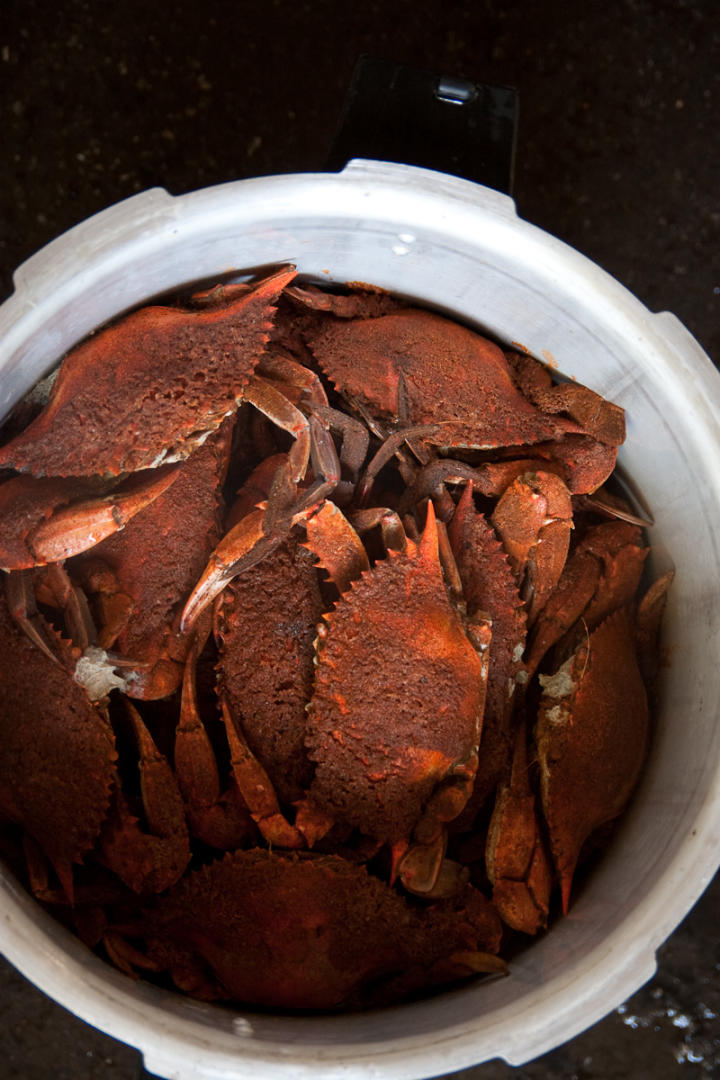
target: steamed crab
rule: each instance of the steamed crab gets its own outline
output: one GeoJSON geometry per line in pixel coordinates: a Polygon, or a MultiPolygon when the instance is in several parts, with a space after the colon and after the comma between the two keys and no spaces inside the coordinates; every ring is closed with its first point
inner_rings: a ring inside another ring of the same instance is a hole
{"type": "Polygon", "coordinates": [[[625,432],[623,411],[577,383],[556,383],[534,358],[502,348],[466,327],[370,288],[336,294],[296,282],[295,269],[286,266],[258,281],[228,283],[189,297],[183,306],[156,306],[132,313],[85,341],[64,360],[47,407],[0,449],[0,503],[6,507],[0,538],[7,601],[0,598],[0,678],[7,686],[21,667],[42,690],[13,685],[0,716],[7,733],[0,759],[0,816],[21,833],[32,887],[125,971],[165,972],[189,993],[296,1009],[376,1003],[477,972],[500,971],[501,923],[528,935],[545,928],[556,888],[565,911],[584,843],[597,827],[619,815],[639,778],[648,739],[647,693],[668,577],[636,600],[647,552],[638,518],[606,486],[625,432]],[[98,683],[77,684],[89,664],[98,683]],[[76,787],[75,809],[59,789],[76,787]]]}

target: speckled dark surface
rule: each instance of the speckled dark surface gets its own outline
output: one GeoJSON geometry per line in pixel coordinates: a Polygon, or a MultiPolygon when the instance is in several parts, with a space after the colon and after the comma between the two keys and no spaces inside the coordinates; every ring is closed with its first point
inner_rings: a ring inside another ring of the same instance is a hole
{"type": "MultiPolygon", "coordinates": [[[[325,160],[356,58],[366,52],[413,65],[518,88],[521,108],[515,195],[521,215],[569,242],[615,275],[652,309],[674,310],[714,358],[720,357],[720,204],[718,197],[720,74],[720,32],[715,1],[627,0],[502,5],[491,0],[404,0],[343,5],[336,0],[148,4],[142,0],[124,0],[122,4],[5,0],[0,11],[0,96],[3,172],[0,188],[0,294],[10,292],[12,271],[22,260],[71,225],[137,191],[160,184],[175,194],[243,176],[319,169],[325,160]]],[[[644,1077],[696,1078],[720,1073],[720,933],[718,929],[718,880],[660,952],[658,976],[615,1013],[562,1047],[517,1071],[495,1062],[462,1072],[463,1080],[644,1077]]],[[[143,1075],[139,1054],[75,1020],[4,965],[0,969],[0,1078],[126,1080],[143,1075]]]]}

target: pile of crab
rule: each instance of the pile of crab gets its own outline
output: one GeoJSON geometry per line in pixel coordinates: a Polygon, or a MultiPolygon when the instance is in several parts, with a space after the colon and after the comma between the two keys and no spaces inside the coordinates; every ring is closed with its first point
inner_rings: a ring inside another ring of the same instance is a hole
{"type": "Polygon", "coordinates": [[[643,589],[644,523],[608,484],[624,434],[624,412],[580,384],[557,381],[531,356],[502,348],[460,324],[371,288],[331,292],[299,283],[286,266],[259,281],[219,285],[172,306],[144,307],[96,333],[65,357],[46,402],[30,396],[6,423],[0,461],[0,818],[3,853],[39,900],[86,942],[128,973],[166,980],[194,996],[283,1008],[322,1009],[382,1003],[480,972],[501,972],[509,936],[544,930],[555,903],[567,911],[575,867],[628,802],[646,756],[657,633],[670,575],[643,589]]]}

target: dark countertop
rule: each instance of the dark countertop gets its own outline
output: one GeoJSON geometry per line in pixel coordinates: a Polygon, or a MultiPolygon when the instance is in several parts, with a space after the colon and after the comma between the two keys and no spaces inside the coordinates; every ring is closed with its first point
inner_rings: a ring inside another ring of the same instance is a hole
{"type": "MultiPolygon", "coordinates": [[[[492,0],[422,0],[344,5],[328,0],[155,4],[129,0],[117,5],[39,0],[5,0],[0,19],[0,99],[4,172],[0,190],[0,293],[9,293],[13,268],[76,221],[141,190],[160,185],[174,194],[245,176],[322,169],[356,59],[363,52],[428,69],[519,89],[520,121],[515,196],[521,215],[571,244],[612,273],[653,310],[673,310],[714,358],[720,357],[720,204],[718,194],[720,75],[720,33],[714,1],[636,0],[578,5],[550,0],[506,6],[492,0]]],[[[480,1080],[511,1076],[538,1078],[703,1077],[720,1070],[719,919],[720,883],[716,881],[659,953],[658,976],[616,1012],[558,1050],[516,1071],[495,1062],[458,1074],[480,1080]]],[[[72,1018],[4,964],[0,969],[0,1078],[123,1080],[141,1075],[139,1055],[72,1018]]]]}

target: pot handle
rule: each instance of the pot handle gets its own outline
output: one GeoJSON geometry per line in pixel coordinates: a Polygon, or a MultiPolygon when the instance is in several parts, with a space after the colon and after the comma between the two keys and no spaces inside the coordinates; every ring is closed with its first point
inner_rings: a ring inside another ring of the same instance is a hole
{"type": "Polygon", "coordinates": [[[477,83],[455,76],[442,75],[364,55],[357,62],[327,163],[328,171],[339,171],[353,158],[388,161],[419,166],[455,175],[510,194],[512,189],[517,125],[517,94],[514,89],[477,83]]]}

